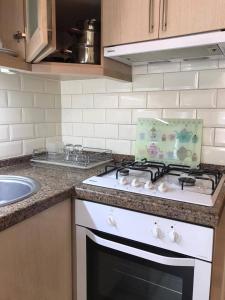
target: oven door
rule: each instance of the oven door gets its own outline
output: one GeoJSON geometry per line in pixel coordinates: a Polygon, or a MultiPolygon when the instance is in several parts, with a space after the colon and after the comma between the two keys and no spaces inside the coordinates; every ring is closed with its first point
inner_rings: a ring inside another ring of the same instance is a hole
{"type": "Polygon", "coordinates": [[[80,226],[76,226],[77,283],[77,300],[208,300],[210,291],[211,264],[207,262],[188,257],[139,243],[137,249],[137,243],[99,232],[93,231],[80,226]]]}

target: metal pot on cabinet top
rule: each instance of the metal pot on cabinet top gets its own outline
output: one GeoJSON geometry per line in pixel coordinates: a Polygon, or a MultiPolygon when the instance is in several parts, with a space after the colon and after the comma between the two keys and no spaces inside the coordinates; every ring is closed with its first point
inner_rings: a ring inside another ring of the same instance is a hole
{"type": "Polygon", "coordinates": [[[71,35],[75,37],[75,41],[73,42],[76,42],[80,44],[84,44],[87,46],[94,46],[99,44],[99,33],[96,19],[88,19],[84,21],[80,21],[78,25],[75,27],[69,29],[68,31],[71,35]]]}

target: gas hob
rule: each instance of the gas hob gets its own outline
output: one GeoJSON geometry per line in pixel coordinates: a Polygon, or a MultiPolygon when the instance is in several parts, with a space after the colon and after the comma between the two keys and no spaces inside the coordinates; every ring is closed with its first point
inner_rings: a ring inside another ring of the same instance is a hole
{"type": "Polygon", "coordinates": [[[204,169],[199,168],[193,169],[187,166],[177,165],[166,165],[162,163],[144,160],[139,162],[127,161],[123,161],[119,163],[112,164],[105,166],[105,172],[98,176],[94,176],[87,179],[83,183],[96,186],[134,193],[148,196],[152,196],[161,198],[207,206],[212,206],[214,205],[220,189],[225,181],[225,177],[218,170],[204,169]]]}

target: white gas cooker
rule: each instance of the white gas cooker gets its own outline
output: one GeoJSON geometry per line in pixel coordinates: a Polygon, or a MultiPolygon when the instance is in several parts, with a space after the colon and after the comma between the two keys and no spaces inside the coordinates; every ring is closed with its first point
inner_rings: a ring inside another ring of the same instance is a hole
{"type": "Polygon", "coordinates": [[[118,190],[149,196],[159,197],[166,199],[208,206],[212,206],[214,205],[220,189],[225,181],[225,177],[220,174],[217,170],[197,169],[192,169],[186,166],[181,166],[171,165],[167,166],[158,163],[145,161],[143,162],[123,162],[119,164],[106,167],[106,171],[98,176],[94,176],[87,179],[83,183],[96,186],[118,190]]]}

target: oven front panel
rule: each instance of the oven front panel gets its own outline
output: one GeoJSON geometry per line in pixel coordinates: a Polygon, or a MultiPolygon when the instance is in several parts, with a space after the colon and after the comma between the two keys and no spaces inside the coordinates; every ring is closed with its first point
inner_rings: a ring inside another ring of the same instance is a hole
{"type": "Polygon", "coordinates": [[[147,249],[142,249],[118,242],[107,237],[102,238],[102,236],[83,227],[76,226],[77,244],[77,300],[162,300],[209,300],[209,290],[210,282],[211,264],[197,260],[179,255],[172,256],[169,251],[167,256],[161,254],[162,250],[157,253],[148,252],[147,249]]]}

